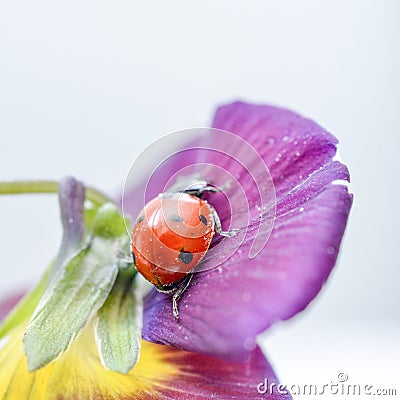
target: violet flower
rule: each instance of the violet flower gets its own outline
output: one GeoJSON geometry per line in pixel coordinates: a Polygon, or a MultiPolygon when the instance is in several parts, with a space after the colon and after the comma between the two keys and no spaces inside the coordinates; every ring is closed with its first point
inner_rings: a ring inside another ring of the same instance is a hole
{"type": "MultiPolygon", "coordinates": [[[[305,308],[318,293],[335,264],[352,202],[352,197],[343,181],[349,181],[349,174],[346,166],[333,159],[336,154],[337,139],[314,122],[287,110],[264,105],[255,105],[238,102],[219,107],[214,118],[213,127],[235,133],[253,146],[268,166],[276,189],[276,218],[270,239],[256,259],[248,259],[248,252],[254,237],[251,228],[258,222],[257,197],[256,192],[251,192],[248,198],[252,219],[249,228],[249,232],[241,246],[241,252],[237,252],[217,269],[195,274],[192,284],[180,301],[182,309],[179,324],[172,316],[170,297],[154,290],[145,300],[143,338],[151,341],[229,359],[244,359],[256,345],[256,335],[264,331],[275,321],[288,319],[305,308]]],[[[220,252],[229,252],[235,241],[224,240],[218,248],[220,252]]],[[[221,166],[228,171],[235,167],[228,162],[221,166]]],[[[183,158],[180,166],[173,165],[176,169],[184,167],[187,160],[183,158]]],[[[218,158],[201,160],[216,164],[218,158]]],[[[247,182],[240,178],[239,183],[246,187],[247,182]]],[[[196,161],[191,153],[191,164],[196,161]]],[[[158,190],[162,192],[162,181],[158,190]]]]}
{"type": "MultiPolygon", "coordinates": [[[[192,284],[181,298],[179,322],[173,318],[170,296],[153,291],[146,297],[143,305],[136,288],[134,267],[121,258],[121,253],[130,251],[120,211],[102,194],[87,188],[72,178],[65,179],[60,184],[11,186],[0,185],[0,193],[9,193],[59,190],[64,236],[58,256],[38,286],[19,303],[0,325],[0,399],[63,399],[114,398],[207,399],[213,397],[221,399],[289,399],[290,394],[276,392],[262,398],[256,386],[266,380],[277,383],[276,376],[256,343],[256,336],[275,321],[289,318],[306,307],[322,287],[335,263],[352,201],[345,184],[349,177],[346,167],[334,159],[337,140],[316,124],[289,111],[272,107],[235,103],[219,108],[214,119],[214,126],[237,134],[254,147],[270,169],[276,192],[276,217],[269,241],[256,258],[247,257],[259,223],[270,226],[270,210],[257,209],[259,199],[244,175],[238,177],[239,183],[247,188],[250,223],[245,229],[240,249],[218,267],[195,274],[192,284]],[[143,311],[143,337],[141,341],[142,307],[143,311]]],[[[233,173],[236,167],[225,159],[211,156],[207,161],[233,173]]],[[[229,254],[238,241],[225,239],[214,247],[222,254],[229,254]]],[[[216,198],[214,205],[222,218],[222,224],[228,226],[230,216],[224,213],[224,200],[216,198]]],[[[14,301],[0,304],[0,316],[5,315],[14,301]]],[[[131,204],[132,217],[136,214],[135,204],[131,204]]],[[[183,163],[172,167],[179,170],[186,161],[182,158],[183,163]]],[[[161,183],[152,189],[162,191],[161,183]]],[[[162,172],[168,178],[168,169],[162,172]]]]}

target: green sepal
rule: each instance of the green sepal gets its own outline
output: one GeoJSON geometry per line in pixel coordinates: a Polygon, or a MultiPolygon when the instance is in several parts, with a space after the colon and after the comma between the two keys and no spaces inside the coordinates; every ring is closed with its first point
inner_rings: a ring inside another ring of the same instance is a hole
{"type": "Polygon", "coordinates": [[[129,372],[139,360],[142,334],[143,304],[133,279],[133,268],[120,272],[113,289],[108,298],[97,314],[96,339],[99,353],[102,364],[106,369],[125,374],[129,372]]]}
{"type": "Polygon", "coordinates": [[[103,304],[111,291],[118,273],[119,260],[122,252],[126,249],[129,238],[125,230],[124,221],[115,205],[106,204],[99,208],[93,223],[93,235],[90,243],[65,262],[50,282],[29,323],[24,338],[25,351],[28,358],[28,366],[30,371],[36,370],[52,361],[65,351],[89,319],[103,304]],[[110,220],[110,214],[115,217],[112,229],[107,229],[104,222],[110,220]],[[122,224],[123,228],[117,226],[117,224],[122,224]]]}

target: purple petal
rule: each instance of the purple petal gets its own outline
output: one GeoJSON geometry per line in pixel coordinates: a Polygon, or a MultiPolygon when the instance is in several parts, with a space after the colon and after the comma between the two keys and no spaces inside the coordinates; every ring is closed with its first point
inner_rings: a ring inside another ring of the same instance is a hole
{"type": "Polygon", "coordinates": [[[250,353],[245,363],[235,362],[229,362],[197,353],[185,352],[174,349],[166,351],[166,359],[169,359],[178,366],[178,373],[171,382],[156,382],[155,393],[148,397],[153,398],[180,400],[188,399],[195,400],[203,400],[213,398],[228,400],[239,399],[244,399],[248,400],[264,398],[273,399],[284,399],[288,400],[292,398],[287,389],[283,388],[279,394],[277,387],[277,379],[271,367],[258,347],[250,353]],[[261,392],[258,391],[258,386],[261,392]]]}
{"type": "Polygon", "coordinates": [[[314,122],[286,109],[262,105],[258,106],[239,102],[218,108],[212,126],[232,132],[240,136],[255,147],[268,166],[274,181],[278,198],[306,179],[307,176],[332,159],[336,152],[337,139],[314,122]]]}
{"type": "MultiPolygon", "coordinates": [[[[242,358],[255,347],[255,336],[276,321],[289,318],[305,308],[321,289],[335,263],[353,199],[345,186],[331,183],[338,180],[349,180],[348,168],[332,159],[336,152],[337,139],[315,123],[290,111],[268,106],[235,103],[218,108],[213,126],[235,133],[250,143],[259,153],[269,168],[275,185],[277,198],[275,223],[270,239],[256,259],[248,259],[248,252],[255,234],[255,212],[251,213],[252,219],[246,237],[239,250],[227,261],[218,268],[195,275],[192,284],[180,301],[180,318],[178,323],[172,316],[170,296],[152,291],[145,302],[144,337],[148,340],[231,359],[242,358]]],[[[235,246],[235,240],[224,240],[218,251],[231,251],[230,247],[235,246]]],[[[247,192],[251,206],[255,206],[252,192],[247,192]]],[[[223,167],[229,170],[230,164],[226,163],[223,167]]],[[[246,186],[246,182],[239,183],[246,186]]]]}

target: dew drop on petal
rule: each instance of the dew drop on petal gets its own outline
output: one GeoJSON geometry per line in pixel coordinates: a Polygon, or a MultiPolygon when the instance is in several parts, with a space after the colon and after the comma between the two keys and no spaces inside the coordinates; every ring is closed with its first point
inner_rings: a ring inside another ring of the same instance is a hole
{"type": "Polygon", "coordinates": [[[273,138],[269,138],[268,143],[272,145],[273,144],[275,143],[275,139],[273,138]]]}
{"type": "Polygon", "coordinates": [[[331,246],[327,248],[327,252],[329,255],[333,255],[335,252],[335,248],[331,246]]]}
{"type": "Polygon", "coordinates": [[[299,212],[303,212],[304,211],[304,207],[300,207],[299,210],[299,212]]]}
{"type": "Polygon", "coordinates": [[[251,293],[247,292],[244,292],[242,296],[242,298],[244,302],[248,302],[250,301],[252,297],[251,293]]]}

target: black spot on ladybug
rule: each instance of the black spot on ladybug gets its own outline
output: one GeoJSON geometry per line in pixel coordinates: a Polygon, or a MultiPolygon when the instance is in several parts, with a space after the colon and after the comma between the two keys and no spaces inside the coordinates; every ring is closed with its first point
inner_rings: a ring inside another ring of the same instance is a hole
{"type": "Polygon", "coordinates": [[[206,217],[203,215],[199,215],[199,217],[200,221],[206,225],[207,227],[208,223],[206,217]]]}
{"type": "Polygon", "coordinates": [[[177,222],[181,222],[184,220],[178,215],[170,215],[169,218],[171,221],[177,222]]]}
{"type": "Polygon", "coordinates": [[[181,251],[179,255],[180,260],[186,264],[189,264],[193,259],[193,254],[191,252],[181,251]]]}
{"type": "Polygon", "coordinates": [[[144,215],[142,215],[137,219],[136,223],[139,223],[143,221],[144,219],[144,215]]]}

